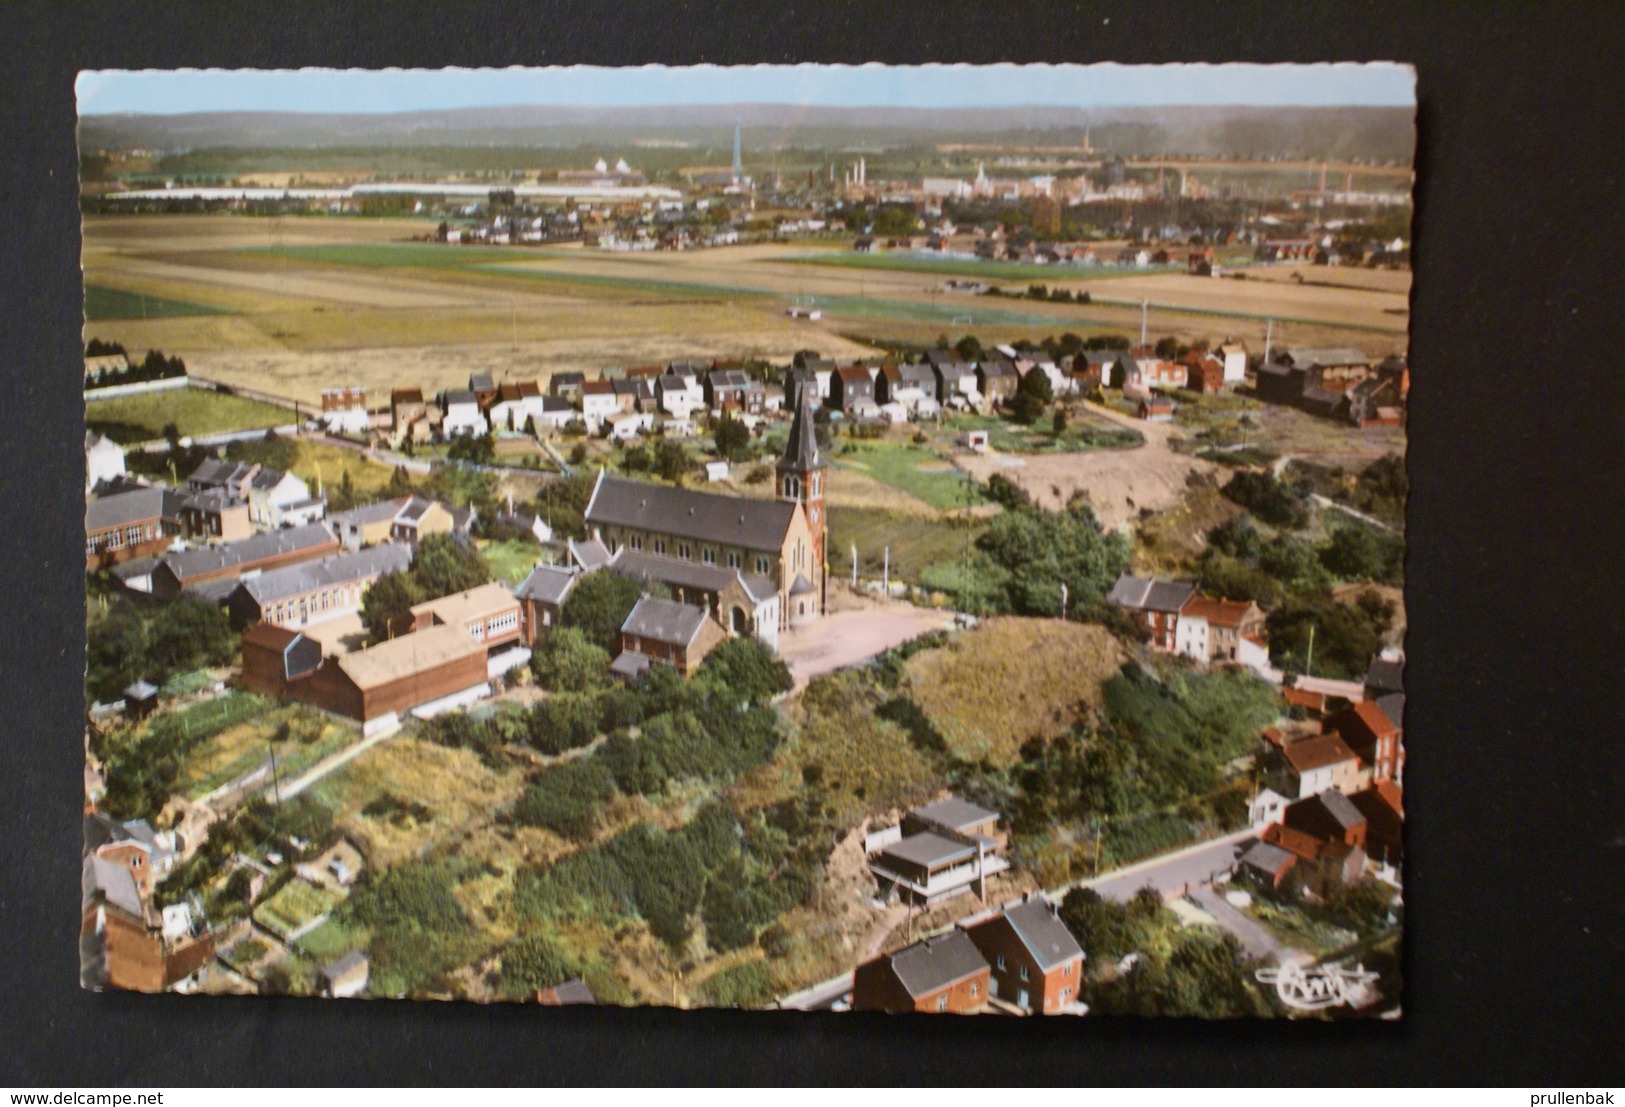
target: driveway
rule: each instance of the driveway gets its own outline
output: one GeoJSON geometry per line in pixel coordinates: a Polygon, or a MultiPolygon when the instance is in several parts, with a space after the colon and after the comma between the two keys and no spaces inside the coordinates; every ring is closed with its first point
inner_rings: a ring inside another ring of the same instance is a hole
{"type": "Polygon", "coordinates": [[[779,640],[779,653],[790,669],[798,689],[814,678],[867,660],[887,650],[935,630],[944,629],[952,625],[953,613],[920,608],[905,604],[887,604],[829,614],[807,626],[783,632],[779,640]]]}
{"type": "Polygon", "coordinates": [[[1190,890],[1189,896],[1222,927],[1237,937],[1249,956],[1255,959],[1284,963],[1293,962],[1301,964],[1312,963],[1313,957],[1304,951],[1284,946],[1266,928],[1231,905],[1210,885],[1205,884],[1190,890]]]}

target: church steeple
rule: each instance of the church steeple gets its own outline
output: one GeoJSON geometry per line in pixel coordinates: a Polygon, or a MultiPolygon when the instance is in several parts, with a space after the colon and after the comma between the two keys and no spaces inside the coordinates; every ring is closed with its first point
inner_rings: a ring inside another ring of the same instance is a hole
{"type": "Polygon", "coordinates": [[[796,389],[796,410],[784,450],[776,465],[776,490],[780,499],[799,502],[804,508],[811,533],[811,546],[815,569],[812,579],[821,594],[825,557],[826,518],[824,501],[826,461],[818,442],[814,414],[816,385],[809,380],[796,389]]]}

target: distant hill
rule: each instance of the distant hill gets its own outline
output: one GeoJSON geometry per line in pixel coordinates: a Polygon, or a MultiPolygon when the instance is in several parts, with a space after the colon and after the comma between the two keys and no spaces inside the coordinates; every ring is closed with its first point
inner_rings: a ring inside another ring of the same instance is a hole
{"type": "Polygon", "coordinates": [[[692,142],[705,146],[728,146],[735,119],[741,121],[746,149],[893,147],[951,142],[1081,146],[1086,127],[1096,150],[1128,156],[1177,154],[1201,157],[1320,158],[1409,163],[1414,152],[1414,112],[1410,108],[1202,106],[1090,109],[1045,106],[966,109],[833,107],[818,105],[740,104],[597,107],[528,105],[369,115],[266,112],[204,112],[174,115],[109,114],[85,116],[80,123],[81,147],[87,151],[138,148],[364,148],[434,146],[573,146],[643,140],[692,142]]]}

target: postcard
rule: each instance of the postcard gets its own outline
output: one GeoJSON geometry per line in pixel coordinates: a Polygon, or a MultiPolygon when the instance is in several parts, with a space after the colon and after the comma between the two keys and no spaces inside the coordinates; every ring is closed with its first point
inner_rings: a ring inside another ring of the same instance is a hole
{"type": "Polygon", "coordinates": [[[1415,78],[1402,64],[1328,64],[84,72],[78,82],[85,311],[86,748],[80,949],[85,987],[157,992],[1005,1015],[1397,1018],[1402,1010],[1405,463],[1415,78]]]}

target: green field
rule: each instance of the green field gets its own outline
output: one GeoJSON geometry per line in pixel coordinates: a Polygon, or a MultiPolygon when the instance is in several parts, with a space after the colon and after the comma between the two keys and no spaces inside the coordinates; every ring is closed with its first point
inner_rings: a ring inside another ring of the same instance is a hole
{"type": "Polygon", "coordinates": [[[239,247],[230,252],[282,258],[291,260],[372,268],[459,268],[489,264],[497,261],[514,262],[517,251],[526,247],[457,246],[432,243],[386,243],[344,243],[272,247],[239,247]]]}
{"type": "Polygon", "coordinates": [[[990,446],[1002,452],[1025,453],[1075,452],[1096,449],[1130,448],[1142,445],[1145,439],[1135,430],[1073,416],[1060,436],[1053,435],[1051,419],[1045,418],[1029,428],[993,416],[977,415],[962,415],[949,418],[944,426],[956,436],[965,430],[978,429],[988,430],[990,446]]]}
{"type": "Polygon", "coordinates": [[[582,274],[508,265],[481,265],[478,271],[508,277],[593,288],[599,288],[650,294],[716,298],[722,296],[741,298],[773,296],[772,292],[740,286],[582,274]]]}
{"type": "Polygon", "coordinates": [[[234,314],[229,309],[127,292],[96,285],[85,285],[85,317],[88,322],[225,314],[234,314]]]}
{"type": "Polygon", "coordinates": [[[290,409],[211,390],[189,387],[86,401],[86,423],[88,428],[106,434],[116,442],[127,444],[162,439],[165,424],[174,423],[182,437],[233,431],[259,429],[292,423],[296,416],[290,409]]]}
{"type": "Polygon", "coordinates": [[[879,299],[864,297],[808,295],[797,302],[821,309],[827,313],[866,319],[973,326],[1044,327],[1069,329],[1078,331],[1088,327],[1108,327],[1121,325],[1075,316],[1061,316],[995,307],[989,305],[1022,302],[1011,299],[966,298],[949,302],[933,303],[879,299]]]}
{"type": "Polygon", "coordinates": [[[892,443],[853,443],[842,443],[836,454],[836,464],[861,471],[882,482],[897,488],[938,509],[947,510],[970,507],[987,502],[979,486],[937,454],[919,447],[892,443]]]}
{"type": "Polygon", "coordinates": [[[889,253],[832,252],[802,255],[781,259],[792,263],[890,271],[937,273],[947,276],[961,276],[991,280],[1032,280],[1046,283],[1101,280],[1184,271],[1184,266],[1153,266],[1145,268],[1109,266],[1054,265],[961,258],[933,258],[910,253],[889,253]]]}
{"type": "Polygon", "coordinates": [[[881,575],[886,546],[890,546],[890,572],[893,579],[919,584],[928,567],[959,565],[967,548],[987,529],[986,521],[934,519],[902,515],[871,508],[837,508],[829,513],[828,555],[831,578],[846,580],[850,578],[852,546],[857,545],[860,574],[869,579],[881,575]]]}
{"type": "Polygon", "coordinates": [[[257,923],[279,938],[285,940],[295,931],[331,911],[342,901],[343,897],[329,890],[294,878],[256,907],[252,915],[257,923]]]}
{"type": "Polygon", "coordinates": [[[480,544],[480,551],[496,580],[511,584],[517,584],[527,576],[540,559],[542,551],[536,543],[517,539],[513,540],[487,542],[480,544]]]}

